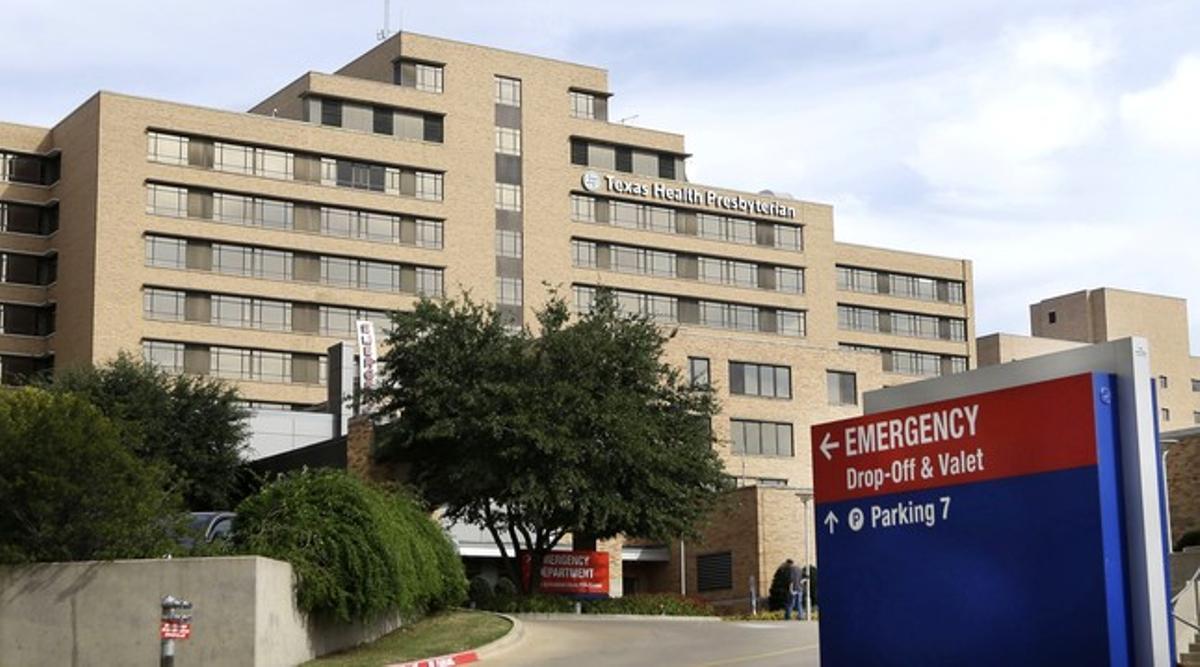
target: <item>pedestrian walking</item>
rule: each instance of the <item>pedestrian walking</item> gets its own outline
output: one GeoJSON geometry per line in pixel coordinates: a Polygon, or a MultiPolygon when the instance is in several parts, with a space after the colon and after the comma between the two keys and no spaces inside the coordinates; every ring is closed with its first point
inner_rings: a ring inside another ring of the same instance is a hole
{"type": "Polygon", "coordinates": [[[795,611],[797,620],[802,620],[801,611],[801,597],[804,587],[804,574],[800,568],[796,565],[792,559],[787,559],[785,563],[788,573],[788,596],[787,603],[785,607],[785,620],[790,620],[792,611],[795,611]]]}

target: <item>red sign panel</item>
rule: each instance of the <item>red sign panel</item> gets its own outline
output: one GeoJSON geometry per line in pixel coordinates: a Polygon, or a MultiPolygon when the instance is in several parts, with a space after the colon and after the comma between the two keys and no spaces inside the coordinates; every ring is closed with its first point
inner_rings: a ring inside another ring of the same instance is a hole
{"type": "Polygon", "coordinates": [[[190,623],[163,621],[160,626],[160,639],[189,639],[191,632],[191,627],[190,623]]]}
{"type": "MultiPolygon", "coordinates": [[[[545,593],[583,595],[607,595],[609,591],[609,553],[595,551],[555,551],[545,554],[540,572],[541,580],[539,591],[545,593]]],[[[531,555],[524,551],[521,555],[522,577],[527,583],[530,579],[531,555]]]]}
{"type": "Polygon", "coordinates": [[[1095,430],[1080,429],[1077,424],[1094,422],[1094,404],[1089,373],[1025,386],[995,391],[814,426],[812,434],[816,502],[823,503],[1096,465],[1095,430]]]}

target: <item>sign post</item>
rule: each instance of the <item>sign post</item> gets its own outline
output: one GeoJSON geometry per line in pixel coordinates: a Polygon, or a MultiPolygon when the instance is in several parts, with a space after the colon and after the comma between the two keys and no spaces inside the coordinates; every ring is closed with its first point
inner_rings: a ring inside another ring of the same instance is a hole
{"type": "MultiPolygon", "coordinates": [[[[869,394],[864,417],[814,426],[812,432],[820,586],[822,595],[821,646],[822,664],[1167,665],[1171,654],[1169,634],[1155,635],[1152,628],[1166,621],[1165,580],[1143,564],[1163,557],[1162,542],[1143,539],[1147,524],[1140,509],[1153,504],[1153,518],[1162,510],[1154,487],[1151,504],[1130,495],[1129,478],[1140,475],[1132,451],[1148,445],[1137,438],[1140,394],[1127,385],[1135,380],[1101,357],[1132,357],[1139,341],[1120,341],[1062,355],[1056,363],[1012,364],[869,394]],[[1143,606],[1156,589],[1165,605],[1157,609],[1143,606]]],[[[1143,392],[1151,392],[1147,365],[1143,392]]]]}

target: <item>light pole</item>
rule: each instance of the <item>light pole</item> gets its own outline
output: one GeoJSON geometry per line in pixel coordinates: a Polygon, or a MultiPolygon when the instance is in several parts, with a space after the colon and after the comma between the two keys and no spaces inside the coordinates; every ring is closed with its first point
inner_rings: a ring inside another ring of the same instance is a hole
{"type": "Polygon", "coordinates": [[[795,492],[796,496],[801,499],[802,507],[803,533],[804,548],[803,552],[804,572],[805,572],[803,597],[804,603],[804,617],[806,621],[811,619],[811,598],[810,594],[811,586],[811,555],[809,543],[811,521],[808,509],[809,502],[813,497],[813,490],[809,487],[795,492]]]}

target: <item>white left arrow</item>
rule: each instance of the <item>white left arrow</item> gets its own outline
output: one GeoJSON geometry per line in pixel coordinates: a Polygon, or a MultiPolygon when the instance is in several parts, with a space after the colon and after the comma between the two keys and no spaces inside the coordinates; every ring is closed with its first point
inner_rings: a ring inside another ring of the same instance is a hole
{"type": "Polygon", "coordinates": [[[828,527],[830,535],[834,533],[834,527],[839,521],[835,514],[831,510],[827,515],[823,521],[828,527]]]}
{"type": "Polygon", "coordinates": [[[827,460],[831,460],[832,456],[831,451],[840,447],[840,442],[835,441],[831,441],[831,434],[827,432],[818,448],[827,460]]]}

